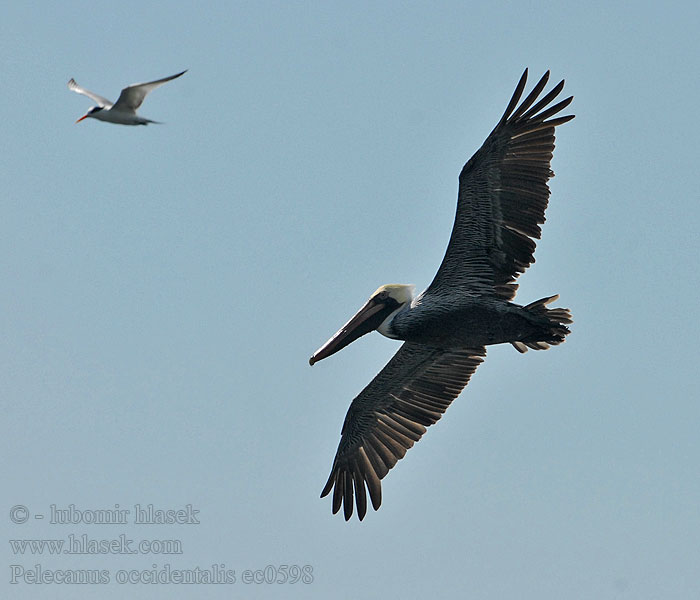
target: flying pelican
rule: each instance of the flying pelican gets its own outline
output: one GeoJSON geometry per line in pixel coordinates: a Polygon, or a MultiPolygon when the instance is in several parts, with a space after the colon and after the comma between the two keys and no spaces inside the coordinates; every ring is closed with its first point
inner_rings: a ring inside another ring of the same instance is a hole
{"type": "Polygon", "coordinates": [[[88,97],[98,104],[97,106],[91,107],[85,115],[77,120],[76,123],[88,118],[92,118],[111,123],[126,125],[145,125],[158,122],[138,116],[136,112],[143,102],[148,93],[165,83],[181,76],[186,70],[175,75],[147,83],[133,84],[123,89],[115,104],[110,101],[81,87],[71,78],[67,85],[70,90],[88,97]]]}
{"type": "Polygon", "coordinates": [[[455,221],[446,253],[431,285],[415,298],[413,285],[389,284],[377,289],[362,308],[309,359],[311,365],[331,355],[372,330],[404,342],[389,363],[351,403],[342,428],[341,439],[322,498],[333,490],[333,514],[343,505],[346,521],[353,515],[353,496],[360,521],[367,511],[367,490],[375,511],[381,504],[381,479],[443,413],[464,388],[486,354],[487,344],[511,343],[519,352],[544,349],[563,342],[572,321],[569,309],[546,307],[559,296],[546,297],[524,306],[512,303],[517,287],[514,280],[534,261],[535,239],[539,239],[550,192],[547,182],[553,175],[550,166],[555,140],[555,127],[574,119],[574,115],[551,118],[570,104],[572,96],[549,106],[564,88],[563,80],[538,101],[549,78],[548,70],[518,107],[528,77],[526,68],[501,119],[483,144],[461,171],[455,221]]]}

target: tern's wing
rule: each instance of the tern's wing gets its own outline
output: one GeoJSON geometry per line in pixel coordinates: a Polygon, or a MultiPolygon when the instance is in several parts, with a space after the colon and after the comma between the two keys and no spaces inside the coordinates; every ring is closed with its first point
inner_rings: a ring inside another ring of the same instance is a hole
{"type": "Polygon", "coordinates": [[[325,496],[333,490],[333,512],[337,513],[343,504],[345,520],[349,519],[353,512],[353,495],[361,521],[365,515],[367,506],[367,490],[374,509],[378,509],[381,503],[381,480],[414,443],[419,440],[429,426],[439,420],[452,401],[460,394],[486,353],[485,348],[445,350],[406,341],[385,367],[374,379],[352,402],[345,419],[339,445],[330,476],[321,494],[325,496]]]}
{"type": "Polygon", "coordinates": [[[95,102],[100,106],[104,108],[108,109],[112,107],[112,102],[103,97],[100,96],[83,88],[76,83],[74,79],[71,78],[67,84],[69,89],[75,92],[86,96],[95,102]]]}
{"type": "Polygon", "coordinates": [[[135,111],[140,107],[148,93],[154,89],[165,83],[181,76],[187,71],[185,70],[175,75],[147,83],[133,84],[123,89],[119,97],[114,106],[115,110],[120,111],[135,111]]]}

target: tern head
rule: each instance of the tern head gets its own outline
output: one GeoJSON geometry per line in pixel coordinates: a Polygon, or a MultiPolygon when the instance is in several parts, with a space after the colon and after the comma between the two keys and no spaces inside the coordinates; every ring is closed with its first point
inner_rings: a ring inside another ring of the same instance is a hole
{"type": "Polygon", "coordinates": [[[104,107],[100,106],[95,106],[90,108],[84,116],[78,119],[75,123],[77,123],[85,119],[90,117],[94,117],[95,113],[99,112],[99,111],[103,110],[104,107]]]}
{"type": "Polygon", "coordinates": [[[394,338],[391,332],[391,322],[397,313],[410,305],[414,295],[415,286],[404,284],[386,284],[376,290],[362,308],[329,340],[313,354],[309,361],[311,365],[335,353],[365,334],[375,330],[390,338],[394,338]]]}

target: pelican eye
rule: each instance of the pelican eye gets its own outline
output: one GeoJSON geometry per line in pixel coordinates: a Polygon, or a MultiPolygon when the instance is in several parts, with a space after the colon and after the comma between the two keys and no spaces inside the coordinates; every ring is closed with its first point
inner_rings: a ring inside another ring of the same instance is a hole
{"type": "Polygon", "coordinates": [[[382,291],[375,297],[379,300],[386,300],[389,295],[390,294],[386,291],[382,291]]]}

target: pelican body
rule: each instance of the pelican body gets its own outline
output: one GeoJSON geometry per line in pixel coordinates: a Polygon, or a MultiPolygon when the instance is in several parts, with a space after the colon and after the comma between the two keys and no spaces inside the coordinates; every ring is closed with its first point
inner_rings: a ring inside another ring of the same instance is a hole
{"type": "Polygon", "coordinates": [[[550,105],[563,89],[563,80],[540,99],[550,74],[546,72],[526,98],[519,104],[527,79],[526,68],[500,121],[460,174],[457,209],[453,230],[443,261],[429,287],[416,298],[413,285],[397,284],[382,285],[347,323],[310,358],[311,365],[335,353],[365,334],[375,330],[387,337],[405,341],[396,354],[367,387],[353,400],[346,416],[332,470],[321,497],[333,492],[333,514],[343,506],[345,519],[350,520],[356,503],[359,520],[365,518],[368,494],[375,511],[381,504],[381,479],[443,413],[462,390],[485,357],[487,345],[510,343],[520,352],[545,349],[563,342],[572,319],[568,308],[547,308],[558,296],[549,296],[523,306],[512,302],[517,288],[514,280],[534,262],[535,239],[539,239],[550,192],[546,181],[553,176],[550,167],[555,138],[555,127],[575,118],[571,115],[551,118],[571,103],[573,96],[550,105]]]}
{"type": "Polygon", "coordinates": [[[80,86],[72,78],[68,83],[68,88],[75,92],[86,96],[96,102],[97,106],[91,107],[85,115],[77,120],[76,123],[88,118],[92,118],[106,122],[124,125],[146,125],[159,122],[139,116],[136,111],[140,107],[148,93],[167,82],[177,78],[184,74],[186,70],[172,76],[150,82],[130,85],[123,89],[117,101],[113,103],[107,99],[85,89],[80,86]]]}

